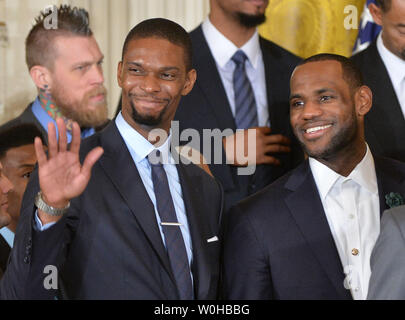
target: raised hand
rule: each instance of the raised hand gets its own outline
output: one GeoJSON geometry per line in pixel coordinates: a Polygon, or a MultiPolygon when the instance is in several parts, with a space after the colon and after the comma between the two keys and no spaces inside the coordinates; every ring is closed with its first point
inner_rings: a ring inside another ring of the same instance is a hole
{"type": "MultiPolygon", "coordinates": [[[[83,165],[80,163],[79,156],[80,143],[81,139],[80,134],[80,128],[76,122],[73,123],[70,150],[67,147],[67,142],[66,127],[63,120],[60,118],[56,120],[58,128],[59,138],[57,142],[55,125],[51,122],[48,125],[48,158],[45,152],[40,138],[35,137],[35,149],[38,161],[39,182],[43,200],[50,206],[57,208],[62,208],[66,206],[71,199],[80,195],[86,187],[89,181],[91,174],[91,170],[96,161],[100,158],[104,150],[100,147],[95,148],[86,155],[83,165]]],[[[39,216],[43,224],[44,223],[57,220],[60,218],[51,216],[39,210],[39,216]]]]}

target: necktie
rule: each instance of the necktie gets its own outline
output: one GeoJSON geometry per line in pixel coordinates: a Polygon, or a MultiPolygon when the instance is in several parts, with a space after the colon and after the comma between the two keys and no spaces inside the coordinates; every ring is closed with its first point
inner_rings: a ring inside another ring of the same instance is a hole
{"type": "MultiPolygon", "coordinates": [[[[192,284],[188,259],[183,237],[181,233],[169,187],[167,176],[165,171],[161,162],[157,163],[148,159],[151,166],[152,178],[158,213],[161,219],[162,228],[165,239],[166,247],[174,277],[175,278],[179,294],[181,300],[189,300],[193,299],[193,293],[192,284]]],[[[157,158],[160,158],[160,151],[156,149],[156,154],[157,158]]]]}
{"type": "Polygon", "coordinates": [[[238,50],[232,57],[232,59],[236,65],[233,75],[233,82],[235,98],[235,121],[237,129],[247,129],[253,127],[258,126],[257,112],[256,108],[256,104],[254,96],[251,85],[246,73],[245,66],[245,62],[247,58],[245,54],[242,50],[238,50]]]}

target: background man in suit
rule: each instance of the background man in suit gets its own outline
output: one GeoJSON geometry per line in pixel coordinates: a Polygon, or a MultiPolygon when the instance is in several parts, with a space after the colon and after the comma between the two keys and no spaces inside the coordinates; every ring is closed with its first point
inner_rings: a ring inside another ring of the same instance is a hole
{"type": "Polygon", "coordinates": [[[255,195],[243,201],[231,210],[225,238],[224,271],[225,297],[235,299],[366,299],[370,272],[369,257],[379,233],[381,212],[386,208],[384,195],[390,192],[404,193],[405,164],[392,160],[373,157],[364,139],[364,117],[372,106],[372,94],[370,89],[363,85],[360,72],[349,59],[338,55],[322,54],[307,59],[294,70],[291,79],[290,113],[293,130],[309,157],[304,163],[255,195]]]}
{"type": "MultiPolygon", "coordinates": [[[[190,34],[193,46],[193,64],[198,74],[196,84],[190,94],[181,101],[175,117],[179,122],[180,130],[191,128],[198,130],[202,134],[204,129],[232,129],[234,133],[236,129],[256,128],[256,174],[248,176],[237,175],[238,165],[244,165],[237,162],[233,156],[234,150],[233,145],[246,145],[247,129],[242,134],[229,136],[223,139],[222,163],[215,165],[213,150],[210,157],[204,154],[210,163],[210,169],[214,176],[222,183],[225,193],[225,204],[227,208],[238,201],[257,191],[293,167],[302,160],[302,153],[290,129],[288,113],[289,76],[300,59],[277,45],[262,38],[258,34],[256,26],[265,21],[265,10],[269,1],[219,0],[210,0],[210,14],[205,21],[190,34]]],[[[200,151],[205,154],[207,151],[201,145],[200,151]]]]}
{"type": "Polygon", "coordinates": [[[49,122],[55,123],[56,117],[63,117],[68,129],[68,142],[71,138],[72,121],[77,121],[82,129],[82,137],[86,137],[94,133],[96,128],[103,127],[107,120],[106,90],[103,84],[104,80],[102,69],[103,56],[89,26],[89,20],[87,10],[61,5],[57,10],[57,29],[50,28],[46,23],[47,15],[43,12],[36,18],[36,22],[30,31],[26,39],[26,61],[30,75],[38,91],[38,95],[34,102],[29,105],[19,117],[6,123],[3,127],[8,127],[18,123],[33,123],[40,129],[45,138],[49,122]]]}
{"type": "Polygon", "coordinates": [[[15,187],[8,193],[8,207],[7,211],[11,218],[10,224],[0,229],[0,233],[7,242],[10,248],[13,246],[14,236],[19,218],[23,195],[27,186],[30,176],[35,167],[37,160],[34,147],[34,141],[35,137],[42,137],[39,129],[34,124],[22,124],[0,131],[0,160],[3,166],[4,173],[15,187]]]}
{"type": "Polygon", "coordinates": [[[187,32],[176,23],[163,19],[151,19],[140,23],[131,30],[124,43],[122,60],[118,66],[117,79],[123,91],[123,112],[100,133],[84,140],[80,149],[79,126],[74,122],[71,147],[68,152],[64,122],[57,119],[60,137],[57,145],[54,125],[49,126],[49,160],[45,154],[39,139],[35,141],[39,168],[38,172],[41,195],[36,199],[37,214],[32,205],[39,188],[35,173],[27,189],[10,263],[1,285],[2,298],[53,298],[55,291],[43,289],[43,270],[46,265],[57,266],[63,287],[61,291],[65,297],[79,299],[216,299],[219,274],[219,257],[220,245],[217,237],[223,200],[220,185],[209,175],[195,165],[175,164],[170,150],[171,136],[158,140],[150,136],[154,128],[169,135],[171,123],[181,97],[189,93],[197,77],[191,63],[191,43],[187,32]],[[62,209],[63,216],[54,216],[49,206],[62,209]],[[166,164],[155,163],[160,153],[166,164]],[[87,154],[82,166],[79,161],[87,154]],[[69,202],[71,207],[63,214],[69,202]]]}
{"type": "MultiPolygon", "coordinates": [[[[4,174],[2,165],[0,161],[0,228],[2,228],[10,223],[11,218],[7,211],[8,207],[8,198],[9,192],[13,189],[13,185],[8,178],[4,174]]],[[[10,247],[2,236],[0,236],[0,280],[5,270],[7,265],[8,258],[10,251],[10,247]]]]}
{"type": "Polygon", "coordinates": [[[377,5],[370,3],[369,8],[375,22],[383,27],[377,39],[369,47],[352,58],[361,70],[364,78],[365,84],[370,87],[373,93],[373,107],[370,112],[365,118],[365,133],[366,139],[373,153],[379,155],[405,161],[405,122],[405,25],[405,0],[376,0],[377,5]]]}
{"type": "Polygon", "coordinates": [[[381,300],[385,299],[390,300],[405,300],[405,273],[404,269],[405,263],[405,245],[404,241],[405,227],[405,206],[402,205],[385,211],[381,221],[381,232],[372,253],[371,260],[371,275],[368,295],[368,299],[375,300],[381,300]]]}

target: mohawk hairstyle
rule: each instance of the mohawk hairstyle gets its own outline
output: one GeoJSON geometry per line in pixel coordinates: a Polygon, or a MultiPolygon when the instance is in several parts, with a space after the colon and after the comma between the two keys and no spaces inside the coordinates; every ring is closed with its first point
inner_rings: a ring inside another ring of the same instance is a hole
{"type": "Polygon", "coordinates": [[[56,29],[46,28],[45,25],[45,20],[51,13],[46,13],[42,10],[39,16],[35,18],[35,23],[29,33],[25,41],[26,51],[26,62],[29,70],[36,65],[40,65],[52,69],[56,55],[56,51],[54,45],[55,38],[59,36],[80,36],[89,37],[93,35],[89,25],[89,16],[87,11],[82,8],[72,7],[68,5],[60,5],[60,7],[56,8],[57,24],[56,29]]]}

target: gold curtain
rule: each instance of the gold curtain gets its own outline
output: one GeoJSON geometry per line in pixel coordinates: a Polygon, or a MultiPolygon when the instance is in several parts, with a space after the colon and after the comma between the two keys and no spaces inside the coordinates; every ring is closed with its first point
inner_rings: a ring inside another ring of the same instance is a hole
{"type": "Polygon", "coordinates": [[[266,12],[267,20],[264,24],[259,27],[259,31],[262,36],[274,42],[301,57],[305,58],[315,54],[324,52],[340,54],[348,57],[350,56],[358,33],[358,29],[346,29],[343,22],[350,20],[350,14],[356,11],[350,10],[345,13],[345,9],[351,9],[346,6],[354,6],[357,12],[357,16],[358,26],[360,26],[360,17],[364,7],[366,0],[271,0],[266,12]]]}

